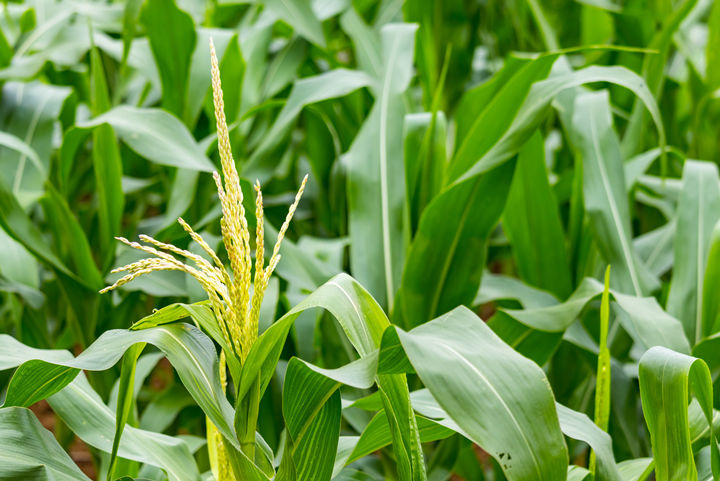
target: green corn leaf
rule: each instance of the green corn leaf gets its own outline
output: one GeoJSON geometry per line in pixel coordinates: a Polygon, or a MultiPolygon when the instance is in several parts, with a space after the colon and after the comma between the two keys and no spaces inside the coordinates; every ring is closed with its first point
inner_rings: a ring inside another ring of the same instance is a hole
{"type": "MultiPolygon", "coordinates": [[[[76,369],[66,366],[52,365],[40,360],[30,360],[20,365],[15,372],[9,383],[7,393],[3,407],[17,406],[22,407],[29,407],[58,391],[74,380],[78,373],[76,369]]],[[[73,358],[70,354],[64,351],[57,351],[60,358],[64,357],[68,360],[73,358]]]]}
{"type": "MultiPolygon", "coordinates": [[[[40,309],[45,301],[45,295],[37,289],[21,281],[14,279],[10,279],[1,274],[0,275],[0,291],[9,292],[13,292],[23,298],[28,305],[34,309],[40,309]]],[[[32,257],[30,257],[31,262],[29,262],[25,265],[33,266],[32,257]]],[[[6,232],[2,231],[0,234],[1,237],[6,232]]],[[[6,252],[6,254],[16,254],[13,252],[6,252]]],[[[23,258],[19,259],[14,260],[26,261],[23,258]]],[[[7,262],[2,266],[7,268],[7,262]]]]}
{"type": "Polygon", "coordinates": [[[346,155],[348,202],[349,209],[348,228],[351,241],[350,262],[354,274],[362,285],[366,287],[382,306],[386,306],[392,311],[395,293],[399,285],[405,256],[403,236],[403,203],[405,199],[402,134],[405,107],[403,101],[403,94],[410,82],[412,69],[412,55],[416,25],[406,24],[385,25],[381,30],[383,72],[377,83],[377,97],[372,109],[346,155]]]}
{"type": "MultiPolygon", "coordinates": [[[[99,205],[98,214],[100,238],[100,256],[103,261],[101,266],[105,272],[112,261],[114,250],[113,239],[119,234],[124,204],[124,196],[122,190],[122,180],[123,166],[118,144],[112,127],[108,125],[102,125],[92,131],[93,142],[92,153],[94,173],[99,205]]],[[[98,115],[110,109],[111,105],[107,88],[107,83],[101,57],[97,49],[93,47],[90,54],[91,59],[90,80],[92,91],[92,105],[94,114],[98,115]]]]}
{"type": "Polygon", "coordinates": [[[447,121],[445,116],[441,111],[434,114],[425,112],[406,114],[404,121],[404,151],[406,190],[406,204],[411,223],[410,227],[413,233],[417,230],[420,216],[425,207],[440,190],[446,164],[447,121]]]}
{"type": "Polygon", "coordinates": [[[654,463],[652,458],[640,458],[636,459],[624,461],[618,464],[618,468],[624,481],[645,481],[652,472],[654,468],[654,463]]]}
{"type": "Polygon", "coordinates": [[[123,12],[123,19],[122,34],[123,48],[121,62],[121,71],[126,65],[132,43],[136,33],[136,26],[142,4],[142,0],[129,0],[125,5],[123,12]]]}
{"type": "MultiPolygon", "coordinates": [[[[488,236],[502,213],[510,184],[512,164],[500,167],[473,181],[460,184],[437,195],[422,213],[418,229],[409,250],[398,294],[397,307],[392,314],[395,322],[408,328],[421,324],[461,304],[469,304],[476,293],[480,282],[488,236]],[[475,254],[468,259],[467,251],[471,251],[475,254]],[[461,215],[447,215],[458,211],[461,215]]],[[[529,63],[511,63],[499,73],[504,83],[491,81],[470,92],[460,107],[462,114],[458,119],[458,130],[466,133],[451,162],[450,168],[481,154],[512,120],[512,113],[518,109],[533,82],[546,76],[553,61],[544,57],[529,63]]]]}
{"type": "MultiPolygon", "coordinates": [[[[516,349],[540,363],[544,364],[555,349],[560,338],[559,334],[555,336],[556,343],[545,342],[538,344],[527,328],[545,333],[561,333],[572,325],[590,301],[600,296],[603,291],[603,285],[591,278],[586,278],[566,302],[524,309],[502,309],[489,322],[490,327],[504,340],[516,349]]],[[[639,346],[643,352],[653,346],[662,346],[689,354],[690,346],[679,320],[665,312],[660,306],[655,298],[630,296],[610,289],[613,300],[627,316],[618,316],[617,320],[639,346]]],[[[507,293],[497,298],[508,298],[507,293]]]]}
{"type": "MultiPolygon", "coordinates": [[[[293,358],[288,365],[283,392],[283,415],[286,424],[287,434],[284,456],[292,459],[294,476],[288,478],[304,481],[329,481],[332,474],[340,431],[341,409],[338,388],[341,384],[335,379],[324,376],[297,358],[293,358]]],[[[373,366],[368,366],[369,379],[361,383],[366,387],[372,386],[374,371],[373,366]]],[[[278,475],[286,471],[281,467],[278,475]]],[[[363,359],[356,361],[366,364],[363,359]]],[[[349,365],[347,366],[352,370],[355,366],[349,365]]],[[[290,461],[283,459],[286,464],[290,461]]]]}
{"type": "Polygon", "coordinates": [[[537,131],[519,152],[514,175],[503,217],[503,228],[510,240],[521,278],[532,285],[551,292],[561,298],[567,297],[572,290],[569,264],[562,225],[555,198],[548,180],[542,136],[537,131]]]}
{"type": "MultiPolygon", "coordinates": [[[[113,451],[113,435],[116,431],[116,419],[111,409],[106,406],[96,392],[91,387],[82,373],[68,386],[48,399],[49,404],[60,419],[87,444],[108,453],[113,451]]],[[[197,467],[187,444],[182,440],[165,435],[141,430],[126,425],[117,452],[118,456],[158,467],[165,470],[170,480],[179,481],[198,481],[200,477],[197,467]]]]}
{"type": "MultiPolygon", "coordinates": [[[[0,356],[0,368],[7,369],[31,360],[41,360],[47,363],[74,368],[77,374],[81,369],[93,371],[106,370],[118,362],[126,350],[139,343],[151,343],[162,350],[176,369],[180,378],[190,393],[226,438],[237,443],[231,426],[234,413],[221,388],[217,364],[217,354],[211,341],[197,329],[185,324],[174,324],[136,331],[115,330],[107,331],[80,355],[76,358],[68,359],[65,351],[31,349],[21,344],[8,335],[0,335],[0,343],[3,347],[0,356]]],[[[43,385],[43,397],[35,393],[34,398],[42,399],[56,392],[63,387],[61,382],[66,378],[57,378],[59,380],[43,385]]]]}
{"type": "MultiPolygon", "coordinates": [[[[232,348],[227,342],[208,301],[203,301],[198,303],[192,304],[177,303],[168,305],[141,319],[132,325],[131,330],[140,330],[173,323],[188,317],[199,327],[221,346],[225,352],[233,352],[232,348]]],[[[226,360],[234,381],[240,379],[240,361],[233,356],[229,356],[226,360]]]]}
{"type": "MultiPolygon", "coordinates": [[[[3,173],[3,179],[24,208],[31,205],[42,196],[54,153],[54,132],[61,127],[60,118],[64,109],[70,107],[75,99],[69,87],[53,85],[37,80],[30,82],[4,82],[2,89],[2,101],[0,101],[0,131],[4,133],[3,140],[11,145],[0,147],[0,169],[3,173]],[[7,134],[18,138],[37,155],[32,155],[25,147],[10,139],[7,134]]],[[[73,9],[66,9],[67,13],[59,12],[57,18],[59,22],[56,26],[61,27],[73,9]]]]}
{"type": "Polygon", "coordinates": [[[399,339],[410,361],[421,379],[438,403],[466,434],[499,462],[508,480],[556,480],[565,478],[568,464],[568,454],[559,424],[552,393],[540,368],[531,361],[516,353],[500,339],[474,314],[466,308],[460,307],[443,316],[408,332],[398,330],[399,339]]]}
{"type": "Polygon", "coordinates": [[[7,233],[35,256],[49,265],[60,274],[82,285],[85,284],[71,272],[68,268],[49,247],[46,243],[41,232],[26,214],[9,188],[4,181],[0,179],[0,224],[7,233]]]}
{"type": "Polygon", "coordinates": [[[716,165],[709,162],[700,162],[687,160],[684,165],[682,187],[677,210],[677,223],[674,246],[674,265],[667,305],[668,312],[682,320],[688,338],[697,343],[703,336],[704,331],[710,330],[712,326],[703,326],[703,281],[713,228],[720,218],[720,179],[716,165]]]}
{"type": "MultiPolygon", "coordinates": [[[[638,96],[649,111],[659,133],[661,149],[666,148],[665,132],[657,105],[644,81],[634,73],[622,67],[607,67],[591,66],[578,71],[553,75],[544,80],[535,82],[521,105],[510,120],[505,122],[502,128],[498,128],[491,139],[482,143],[480,147],[472,147],[462,152],[458,150],[450,174],[450,179],[457,183],[489,170],[512,157],[530,136],[543,118],[548,107],[554,98],[562,92],[586,84],[598,82],[607,82],[625,87],[638,96]]],[[[531,65],[539,64],[556,58],[553,54],[536,60],[531,65]]]]}
{"type": "Polygon", "coordinates": [[[321,47],[324,47],[326,44],[321,23],[316,16],[309,2],[291,2],[280,0],[264,0],[264,4],[282,20],[290,25],[301,35],[321,47]]]}
{"type": "Polygon", "coordinates": [[[493,81],[468,93],[458,119],[460,142],[451,161],[449,176],[451,180],[457,179],[479,159],[492,149],[493,145],[503,138],[503,133],[510,129],[524,104],[529,100],[528,96],[532,84],[547,77],[551,67],[557,56],[551,55],[540,57],[530,62],[513,60],[497,77],[497,81],[493,81]]]}
{"type": "Polygon", "coordinates": [[[89,242],[78,220],[65,199],[49,182],[46,186],[46,195],[41,199],[41,203],[48,219],[48,223],[56,239],[57,245],[61,246],[60,252],[66,252],[77,278],[83,280],[85,285],[89,286],[94,291],[100,290],[104,284],[103,278],[94,260],[89,242]]]}
{"type": "Polygon", "coordinates": [[[78,150],[92,130],[104,124],[109,124],[121,140],[140,155],[157,164],[208,172],[212,172],[215,168],[184,125],[176,118],[161,109],[143,109],[127,106],[119,106],[86,122],[78,123],[66,133],[60,151],[60,175],[66,185],[78,150]]]}
{"type": "Polygon", "coordinates": [[[586,442],[592,449],[594,462],[590,464],[595,466],[589,470],[598,481],[618,481],[627,479],[622,476],[615,461],[612,446],[612,441],[609,435],[595,424],[584,414],[570,409],[560,404],[556,404],[558,416],[563,433],[571,438],[586,442]]]}
{"type": "MultiPolygon", "coordinates": [[[[597,454],[597,479],[608,481],[623,480],[628,479],[620,474],[619,465],[616,464],[612,447],[612,441],[609,435],[594,424],[585,414],[575,411],[556,402],[556,407],[558,418],[563,434],[569,437],[586,443],[591,446],[597,454]]],[[[447,413],[438,403],[426,389],[412,392],[413,407],[419,412],[430,417],[436,428],[432,431],[425,429],[427,421],[423,422],[426,418],[419,416],[418,421],[421,428],[421,433],[440,435],[441,431],[434,431],[439,427],[457,432],[463,436],[470,437],[456,423],[449,418],[447,413]]],[[[369,430],[373,422],[365,429],[369,430]]],[[[358,442],[356,449],[362,445],[358,442]]]]}
{"type": "MultiPolygon", "coordinates": [[[[610,266],[608,266],[605,273],[605,279],[601,302],[600,313],[600,325],[599,350],[596,377],[595,400],[595,423],[603,432],[607,432],[609,423],[611,395],[610,393],[611,365],[610,352],[608,346],[609,310],[610,309],[609,300],[610,270],[610,266]]],[[[596,466],[597,456],[595,449],[593,449],[589,463],[589,471],[595,475],[597,472],[596,466]]]]}
{"type": "Polygon", "coordinates": [[[0,132],[0,146],[13,150],[23,155],[28,159],[29,159],[35,169],[42,175],[43,179],[47,176],[46,168],[41,161],[37,153],[32,146],[28,144],[18,137],[7,132],[0,132]]]}
{"type": "Polygon", "coordinates": [[[278,53],[267,66],[266,81],[262,88],[262,98],[271,98],[292,82],[297,75],[298,68],[306,58],[307,43],[301,38],[290,39],[281,52],[278,53]]]}
{"type": "Polygon", "coordinates": [[[270,160],[266,154],[274,148],[284,136],[288,129],[306,106],[326,100],[345,96],[358,89],[369,86],[373,80],[366,74],[362,72],[344,69],[336,69],[315,76],[303,78],[294,82],[293,87],[283,107],[272,125],[260,144],[254,151],[248,163],[244,168],[246,173],[259,176],[264,179],[269,178],[276,167],[274,163],[268,164],[270,160]]]}
{"type": "MultiPolygon", "coordinates": [[[[385,414],[384,410],[380,410],[372,419],[365,428],[357,440],[347,459],[344,460],[344,464],[349,464],[362,458],[391,444],[392,440],[392,436],[387,418],[385,414]]],[[[420,437],[423,443],[435,441],[449,437],[454,431],[442,425],[435,422],[435,420],[422,416],[416,415],[420,437]]]]}
{"type": "Polygon", "coordinates": [[[185,101],[188,84],[191,58],[196,42],[195,26],[192,17],[177,6],[174,0],[154,0],[145,3],[140,15],[140,19],[146,29],[149,42],[157,67],[162,85],[162,107],[182,119],[185,107],[185,101]]]}
{"type": "Polygon", "coordinates": [[[720,289],[720,220],[713,229],[709,242],[709,246],[705,271],[703,282],[702,301],[702,311],[703,337],[707,337],[720,331],[720,297],[714,294],[720,289]]]}
{"type": "Polygon", "coordinates": [[[639,362],[639,379],[643,411],[650,433],[655,464],[655,474],[658,481],[697,480],[697,472],[692,448],[688,417],[688,404],[690,393],[694,394],[700,405],[710,429],[711,448],[713,460],[713,475],[718,477],[720,467],[720,455],[712,425],[713,414],[712,410],[713,402],[712,381],[707,364],[702,360],[660,347],[654,347],[645,353],[639,362]]]}
{"type": "MultiPolygon", "coordinates": [[[[656,51],[652,54],[646,54],[642,67],[642,74],[652,94],[657,97],[661,92],[665,76],[665,68],[669,55],[674,36],[684,20],[696,6],[698,0],[685,0],[674,4],[668,12],[662,6],[656,9],[662,16],[661,27],[655,31],[654,35],[648,46],[656,51]]],[[[647,118],[639,99],[635,99],[630,119],[623,142],[622,148],[625,155],[633,155],[641,144],[642,134],[645,127],[647,118]]],[[[663,164],[663,175],[666,169],[663,164]]]]}
{"type": "Polygon", "coordinates": [[[395,322],[408,328],[419,325],[461,304],[470,304],[477,291],[485,262],[488,240],[503,211],[514,167],[512,162],[437,196],[428,206],[421,218],[418,230],[409,250],[394,316],[395,322]],[[473,256],[468,259],[467,252],[474,252],[473,256]],[[455,211],[458,215],[447,215],[455,211]]]}
{"type": "MultiPolygon", "coordinates": [[[[329,311],[337,320],[351,343],[362,359],[372,356],[376,356],[385,330],[390,324],[382,309],[367,291],[346,274],[340,274],[323,285],[265,331],[252,347],[243,366],[238,391],[238,400],[252,393],[253,384],[259,381],[260,396],[264,393],[274,372],[286,338],[293,323],[302,312],[312,308],[321,307],[329,311]]],[[[422,450],[415,416],[410,407],[409,392],[404,374],[378,374],[375,379],[391,424],[393,447],[397,458],[399,478],[403,481],[424,481],[426,477],[422,450]]],[[[243,421],[236,418],[236,426],[243,421]]]]}
{"type": "Polygon", "coordinates": [[[518,301],[524,308],[528,309],[551,306],[559,302],[553,295],[538,288],[531,286],[515,278],[486,271],[483,274],[483,282],[473,302],[473,306],[504,299],[518,301]]]}
{"type": "Polygon", "coordinates": [[[707,75],[708,86],[711,90],[720,88],[720,62],[718,62],[720,53],[714,46],[720,41],[720,8],[715,2],[710,12],[710,17],[708,21],[709,33],[706,56],[708,70],[707,75]]]}
{"type": "Polygon", "coordinates": [[[623,163],[619,141],[612,128],[612,121],[607,91],[580,94],[576,99],[573,123],[582,157],[584,177],[583,182],[584,202],[594,233],[594,239],[605,259],[613,268],[615,282],[614,286],[622,292],[639,296],[648,294],[657,288],[658,282],[642,263],[634,249],[632,242],[631,215],[625,185],[623,163]]]}
{"type": "Polygon", "coordinates": [[[44,428],[32,412],[28,409],[16,407],[0,409],[0,478],[10,481],[30,480],[45,481],[57,480],[62,481],[85,481],[89,480],[57,442],[52,434],[44,428]]]}
{"type": "Polygon", "coordinates": [[[134,402],[134,388],[136,367],[139,356],[146,345],[142,343],[133,345],[124,355],[122,361],[121,376],[119,382],[116,415],[116,424],[108,470],[107,475],[107,481],[112,481],[115,471],[117,461],[117,457],[123,431],[132,411],[134,402]]]}

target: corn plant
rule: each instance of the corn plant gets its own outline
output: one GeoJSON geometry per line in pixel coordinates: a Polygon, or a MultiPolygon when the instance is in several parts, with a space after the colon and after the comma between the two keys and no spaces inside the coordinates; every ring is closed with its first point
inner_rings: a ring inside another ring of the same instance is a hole
{"type": "Polygon", "coordinates": [[[718,268],[720,260],[720,177],[717,170],[720,72],[720,6],[710,1],[424,1],[198,2],[183,0],[27,0],[3,4],[0,22],[0,480],[454,480],[704,480],[720,478],[717,436],[718,268]]]}

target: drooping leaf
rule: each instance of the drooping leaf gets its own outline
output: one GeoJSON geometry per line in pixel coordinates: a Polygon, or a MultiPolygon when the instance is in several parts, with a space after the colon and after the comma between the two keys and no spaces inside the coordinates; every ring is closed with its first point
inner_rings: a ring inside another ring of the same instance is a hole
{"type": "Polygon", "coordinates": [[[421,379],[438,403],[468,436],[498,461],[509,480],[542,479],[552,480],[565,479],[568,462],[567,449],[561,432],[552,394],[544,375],[538,366],[509,347],[488,328],[481,319],[466,308],[460,307],[447,314],[407,332],[398,330],[399,339],[409,359],[421,379]]]}
{"type": "MultiPolygon", "coordinates": [[[[116,420],[113,413],[90,386],[84,375],[80,375],[68,386],[48,399],[49,404],[60,419],[87,444],[108,453],[112,451],[116,420]]],[[[170,479],[176,481],[198,481],[200,477],[198,470],[187,444],[182,440],[165,435],[126,426],[118,448],[118,455],[124,458],[150,464],[166,471],[170,479]]]]}
{"type": "Polygon", "coordinates": [[[28,409],[16,407],[0,409],[0,478],[10,481],[30,480],[37,481],[85,481],[89,480],[57,442],[52,434],[44,428],[32,412],[28,409]]]}
{"type": "Polygon", "coordinates": [[[587,416],[583,414],[568,408],[560,404],[556,404],[560,424],[564,434],[572,438],[585,442],[593,448],[597,461],[597,468],[595,472],[595,478],[599,481],[618,481],[626,479],[621,476],[614,458],[612,447],[612,441],[609,435],[593,423],[587,416]]]}
{"type": "MultiPolygon", "coordinates": [[[[510,119],[505,119],[502,126],[493,128],[493,136],[474,147],[471,141],[466,141],[471,146],[462,151],[458,150],[450,174],[450,179],[457,183],[489,170],[512,157],[531,135],[539,124],[552,100],[562,92],[586,84],[598,82],[607,82],[625,87],[637,95],[649,111],[659,133],[661,148],[665,147],[665,133],[657,104],[643,80],[631,71],[622,67],[609,67],[591,66],[578,71],[552,75],[545,80],[535,82],[526,97],[522,96],[523,102],[510,119]]],[[[541,57],[529,65],[539,66],[545,63],[546,59],[555,60],[555,55],[541,57]]],[[[532,80],[540,80],[544,77],[536,77],[532,80]]]]}
{"type": "MultiPolygon", "coordinates": [[[[516,349],[543,365],[557,346],[560,336],[555,334],[555,342],[548,342],[547,333],[561,333],[572,325],[589,302],[599,296],[603,290],[603,285],[591,278],[586,278],[566,302],[523,309],[501,309],[488,323],[500,337],[516,349]],[[545,342],[538,342],[533,337],[534,332],[528,333],[528,327],[545,335],[545,342]]],[[[662,346],[686,353],[691,349],[679,320],[671,316],[662,309],[654,297],[635,297],[611,290],[611,294],[618,306],[626,315],[620,316],[616,319],[639,346],[642,352],[654,346],[662,346]]],[[[508,294],[502,294],[497,298],[508,298],[508,294]]]]}
{"type": "MultiPolygon", "coordinates": [[[[161,349],[167,355],[187,389],[227,439],[237,442],[231,427],[234,413],[221,388],[217,365],[218,361],[216,351],[211,341],[196,328],[185,324],[170,324],[136,331],[116,330],[107,331],[82,353],[76,358],[68,358],[68,352],[60,350],[41,350],[29,348],[7,335],[0,335],[0,368],[7,369],[31,360],[39,360],[49,364],[64,366],[75,369],[77,374],[81,369],[93,371],[106,370],[118,362],[127,349],[138,343],[150,343],[161,349]]],[[[39,400],[55,393],[63,387],[62,378],[43,384],[43,396],[33,395],[39,400]]]]}
{"type": "Polygon", "coordinates": [[[325,40],[321,23],[316,16],[311,6],[310,2],[290,2],[282,0],[265,0],[266,6],[276,14],[281,19],[293,27],[298,33],[321,47],[325,47],[325,40]]]}
{"type": "MultiPolygon", "coordinates": [[[[390,444],[392,440],[390,429],[385,413],[382,410],[376,414],[365,428],[353,448],[344,464],[349,464],[370,454],[390,444]]],[[[422,442],[430,442],[447,438],[453,431],[429,418],[422,416],[417,416],[418,428],[422,442]]]]}
{"type": "Polygon", "coordinates": [[[66,133],[60,152],[61,177],[67,181],[77,151],[93,129],[104,124],[111,125],[120,139],[140,155],[158,164],[207,172],[212,172],[215,168],[184,125],[175,117],[159,109],[141,109],[123,105],[115,108],[88,121],[78,123],[66,133]]]}
{"type": "MultiPolygon", "coordinates": [[[[281,353],[284,342],[294,321],[303,311],[318,307],[326,309],[336,318],[350,342],[361,357],[376,356],[385,330],[390,324],[382,309],[367,291],[346,274],[340,274],[323,285],[266,330],[258,339],[251,349],[244,365],[238,389],[238,399],[248,395],[254,383],[260,380],[260,395],[265,391],[281,353]]],[[[399,478],[404,481],[424,481],[426,477],[416,418],[410,407],[409,392],[404,374],[381,374],[374,379],[382,395],[382,401],[391,422],[393,446],[397,460],[399,478]]],[[[324,372],[324,376],[331,376],[330,372],[324,372]]]]}

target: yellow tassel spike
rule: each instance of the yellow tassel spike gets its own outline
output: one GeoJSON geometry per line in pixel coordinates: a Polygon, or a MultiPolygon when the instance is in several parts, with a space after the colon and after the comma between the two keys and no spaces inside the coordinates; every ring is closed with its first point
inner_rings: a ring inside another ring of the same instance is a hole
{"type": "Polygon", "coordinates": [[[266,274],[266,282],[267,282],[279,260],[279,252],[282,241],[296,210],[303,193],[308,179],[308,175],[305,175],[293,203],[289,209],[284,222],[280,230],[275,244],[273,250],[272,256],[266,274]]]}
{"type": "MultiPolygon", "coordinates": [[[[218,62],[214,46],[210,41],[212,86],[217,126],[218,146],[222,167],[222,178],[217,172],[213,173],[222,209],[221,227],[222,239],[229,257],[231,275],[208,243],[181,218],[177,221],[196,243],[209,255],[212,263],[201,256],[142,234],[139,239],[151,245],[143,245],[118,236],[119,241],[153,256],[113,270],[112,273],[127,272],[125,276],[99,292],[104,293],[128,283],[140,276],[154,271],[171,270],[182,271],[194,277],[206,292],[221,329],[222,335],[234,352],[230,353],[222,351],[220,360],[223,388],[226,384],[225,355],[235,355],[242,363],[257,338],[260,307],[271,276],[280,260],[280,247],[304,191],[308,177],[304,178],[292,204],[280,229],[267,268],[264,262],[264,223],[263,198],[259,182],[256,182],[255,216],[257,221],[256,234],[255,272],[251,297],[251,253],[248,227],[239,176],[232,155],[226,118],[224,112],[223,98],[218,62]],[[173,254],[181,256],[194,262],[198,268],[189,265],[176,258],[173,254]]],[[[207,433],[212,469],[217,481],[234,481],[221,435],[208,420],[207,433]]]]}
{"type": "Polygon", "coordinates": [[[259,312],[269,280],[280,259],[280,246],[303,194],[308,176],[304,178],[279,232],[267,267],[265,267],[263,198],[259,182],[254,186],[256,191],[255,214],[257,222],[256,231],[255,275],[253,280],[249,229],[243,202],[243,195],[237,170],[232,156],[227,123],[224,112],[223,96],[217,56],[211,40],[211,74],[222,176],[217,171],[213,174],[222,208],[221,229],[222,237],[229,259],[228,271],[212,248],[181,218],[177,219],[181,226],[209,257],[211,262],[199,255],[141,234],[140,239],[150,245],[145,245],[120,237],[116,238],[129,246],[153,256],[113,270],[112,273],[127,272],[125,276],[99,292],[104,293],[128,283],[140,276],[154,271],[171,270],[182,271],[194,277],[206,292],[219,322],[223,335],[242,362],[257,337],[259,312]],[[197,267],[190,266],[173,255],[181,256],[193,262],[197,267]]]}

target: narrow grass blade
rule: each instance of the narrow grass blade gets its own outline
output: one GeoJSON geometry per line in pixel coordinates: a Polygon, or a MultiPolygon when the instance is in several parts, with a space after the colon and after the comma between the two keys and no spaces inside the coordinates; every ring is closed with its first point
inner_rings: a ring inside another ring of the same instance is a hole
{"type": "MultiPolygon", "coordinates": [[[[609,423],[611,396],[610,392],[611,384],[611,359],[608,344],[609,312],[610,307],[609,300],[610,266],[608,266],[605,273],[605,279],[601,302],[600,317],[599,351],[596,375],[595,402],[595,423],[603,432],[607,432],[609,423]]],[[[592,450],[589,465],[589,469],[591,473],[596,474],[597,453],[595,449],[592,450]]]]}
{"type": "MultiPolygon", "coordinates": [[[[101,268],[104,273],[108,270],[114,257],[114,237],[119,235],[124,205],[124,196],[122,190],[122,181],[123,167],[118,144],[115,134],[111,126],[103,125],[93,130],[92,156],[99,207],[98,214],[101,268]]],[[[97,48],[93,47],[90,54],[91,61],[90,72],[90,77],[92,108],[93,114],[98,115],[110,109],[111,105],[101,56],[97,48]]]]}
{"type": "Polygon", "coordinates": [[[143,343],[133,345],[123,356],[118,392],[115,430],[106,481],[112,481],[115,471],[117,460],[118,451],[125,426],[129,419],[134,405],[134,384],[136,367],[138,358],[145,346],[143,343]]]}

